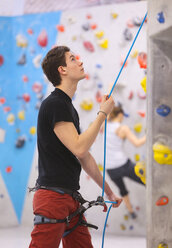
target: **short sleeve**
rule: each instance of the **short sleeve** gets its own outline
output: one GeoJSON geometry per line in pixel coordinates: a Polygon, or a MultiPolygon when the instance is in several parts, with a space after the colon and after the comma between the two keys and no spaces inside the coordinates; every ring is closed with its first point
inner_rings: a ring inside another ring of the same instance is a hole
{"type": "Polygon", "coordinates": [[[64,121],[67,122],[73,122],[72,115],[70,112],[68,105],[64,102],[63,102],[58,99],[52,101],[47,104],[46,113],[46,115],[48,119],[48,121],[52,128],[54,129],[55,124],[58,122],[64,121]]]}

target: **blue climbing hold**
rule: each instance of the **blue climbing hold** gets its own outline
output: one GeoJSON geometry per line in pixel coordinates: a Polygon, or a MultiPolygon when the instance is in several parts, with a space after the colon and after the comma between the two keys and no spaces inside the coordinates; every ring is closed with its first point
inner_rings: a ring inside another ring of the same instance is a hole
{"type": "Polygon", "coordinates": [[[159,12],[157,15],[157,19],[159,22],[160,23],[164,23],[165,21],[164,13],[163,12],[159,12]]]}
{"type": "Polygon", "coordinates": [[[156,111],[158,114],[164,117],[168,116],[170,114],[171,110],[172,109],[168,106],[164,104],[163,104],[159,106],[156,111]]]}

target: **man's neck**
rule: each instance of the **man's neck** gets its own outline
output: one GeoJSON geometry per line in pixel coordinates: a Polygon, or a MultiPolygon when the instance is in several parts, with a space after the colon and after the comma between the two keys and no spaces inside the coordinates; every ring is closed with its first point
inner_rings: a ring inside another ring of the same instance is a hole
{"type": "Polygon", "coordinates": [[[56,88],[58,88],[63,91],[72,99],[74,95],[77,88],[77,83],[65,82],[62,81],[60,85],[56,86],[56,88]]]}

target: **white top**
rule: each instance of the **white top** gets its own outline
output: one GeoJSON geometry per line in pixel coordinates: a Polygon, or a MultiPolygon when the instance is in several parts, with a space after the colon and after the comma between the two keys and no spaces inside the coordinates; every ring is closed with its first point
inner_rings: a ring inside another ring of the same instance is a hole
{"type": "Polygon", "coordinates": [[[107,131],[106,136],[107,134],[106,145],[106,169],[113,169],[119,167],[123,165],[127,162],[128,159],[124,152],[123,145],[124,140],[115,134],[116,130],[120,127],[120,123],[118,122],[108,122],[107,125],[107,131]]]}

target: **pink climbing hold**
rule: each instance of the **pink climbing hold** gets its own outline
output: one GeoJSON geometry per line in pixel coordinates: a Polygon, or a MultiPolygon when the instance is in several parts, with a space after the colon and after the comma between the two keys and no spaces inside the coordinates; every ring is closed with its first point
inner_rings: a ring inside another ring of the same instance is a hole
{"type": "Polygon", "coordinates": [[[0,56],[0,66],[2,66],[4,62],[4,58],[1,54],[0,56]]]}
{"type": "Polygon", "coordinates": [[[39,35],[37,39],[38,44],[42,47],[46,47],[48,43],[48,38],[46,30],[42,30],[39,35]]]}
{"type": "Polygon", "coordinates": [[[94,48],[93,44],[89,41],[84,41],[83,44],[86,49],[91,52],[94,52],[94,48]]]}

